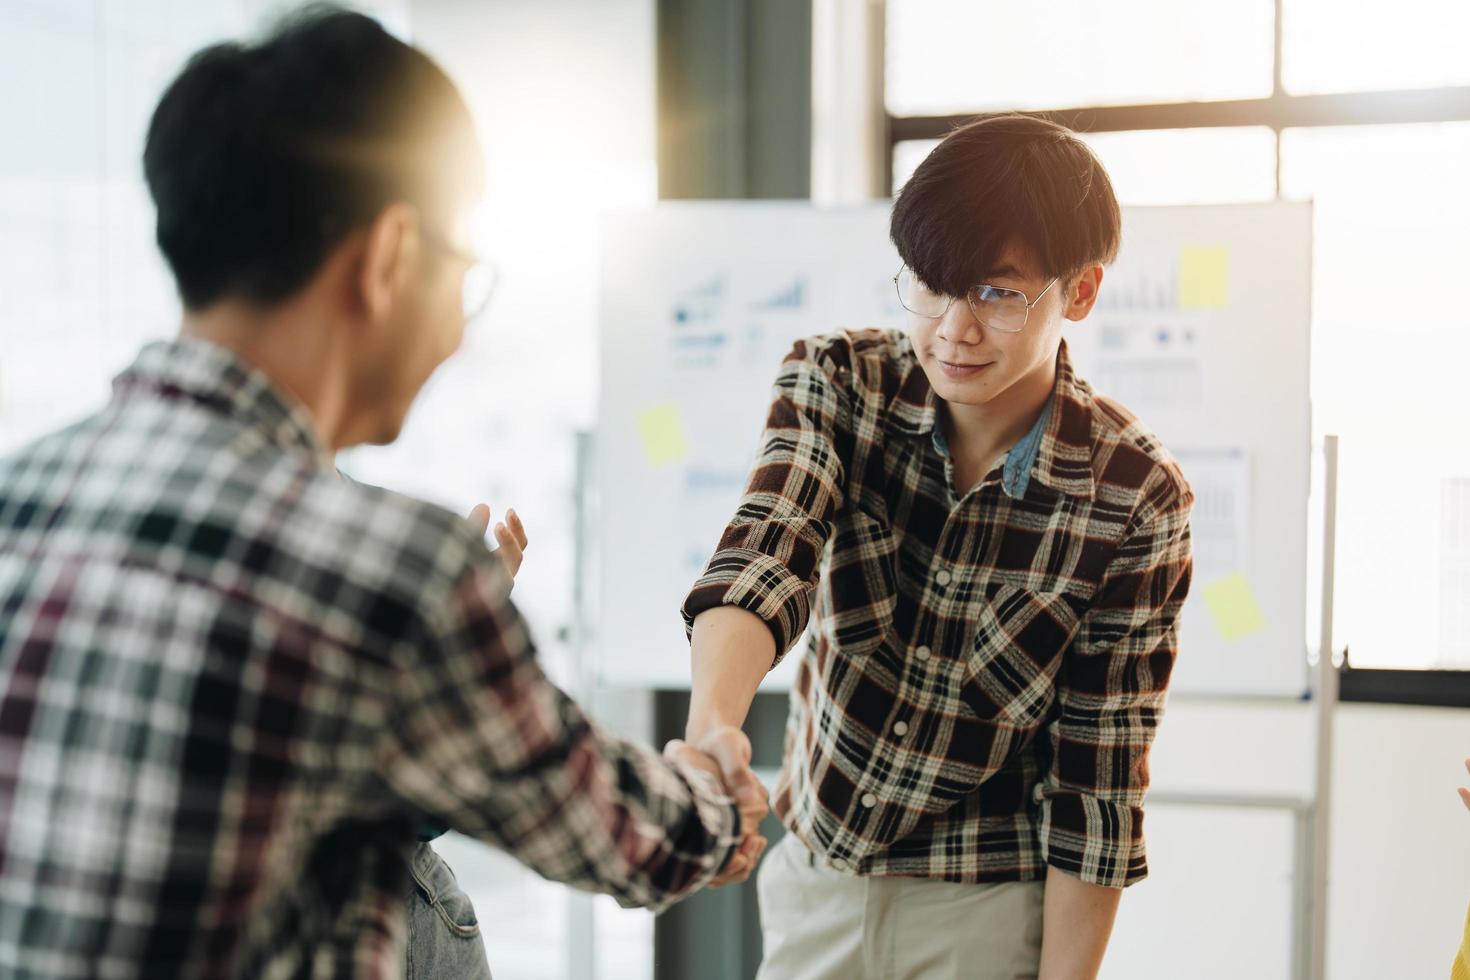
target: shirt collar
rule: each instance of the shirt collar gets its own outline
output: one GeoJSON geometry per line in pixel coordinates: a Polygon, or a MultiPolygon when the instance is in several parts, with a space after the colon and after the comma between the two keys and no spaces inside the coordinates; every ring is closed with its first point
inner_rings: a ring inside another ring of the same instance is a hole
{"type": "MultiPolygon", "coordinates": [[[[1052,396],[1032,429],[1007,454],[1003,480],[1004,491],[1014,499],[1023,496],[1032,478],[1058,492],[1090,499],[1095,489],[1092,466],[1092,389],[1075,374],[1065,340],[1061,342],[1057,357],[1057,376],[1052,396]]],[[[902,434],[931,437],[942,452],[948,452],[937,424],[938,400],[905,335],[900,348],[907,363],[899,389],[888,414],[888,427],[902,434]]]]}
{"type": "Polygon", "coordinates": [[[180,337],[173,340],[152,342],[142,349],[133,363],[113,380],[115,398],[126,398],[140,393],[169,400],[189,400],[240,423],[285,450],[307,451],[325,466],[331,467],[331,455],[323,446],[305,407],[277,387],[263,372],[253,368],[228,349],[198,338],[180,337]]]}

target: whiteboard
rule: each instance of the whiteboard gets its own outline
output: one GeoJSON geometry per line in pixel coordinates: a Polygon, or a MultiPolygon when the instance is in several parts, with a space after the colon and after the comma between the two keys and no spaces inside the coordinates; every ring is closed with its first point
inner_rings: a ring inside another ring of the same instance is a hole
{"type": "MultiPolygon", "coordinates": [[[[905,326],[891,280],[900,262],[887,237],[888,203],[833,211],[795,202],[687,202],[609,218],[603,240],[595,541],[600,571],[593,660],[602,684],[683,689],[689,682],[688,647],[679,610],[737,504],[755,454],[777,367],[795,339],[845,328],[905,326]]],[[[1274,204],[1124,209],[1124,249],[1105,277],[1098,307],[1088,319],[1065,329],[1079,374],[1136,412],[1180,460],[1195,490],[1196,577],[1183,617],[1174,691],[1300,697],[1306,689],[1307,525],[1310,466],[1309,346],[1311,205],[1274,204]]],[[[765,683],[789,686],[800,645],[765,683]]]]}

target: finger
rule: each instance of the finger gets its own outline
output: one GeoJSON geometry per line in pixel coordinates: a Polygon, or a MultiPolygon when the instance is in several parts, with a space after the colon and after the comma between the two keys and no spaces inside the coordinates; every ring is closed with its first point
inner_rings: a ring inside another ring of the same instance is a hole
{"type": "Polygon", "coordinates": [[[484,535],[488,529],[491,516],[491,510],[486,504],[480,503],[473,508],[467,518],[469,522],[479,535],[484,535]]]}
{"type": "Polygon", "coordinates": [[[507,522],[522,550],[528,546],[528,537],[523,524],[518,514],[513,508],[507,511],[507,522]]]}
{"type": "Polygon", "coordinates": [[[669,761],[682,764],[706,773],[722,783],[722,776],[716,763],[704,753],[699,751],[682,740],[676,739],[668,741],[664,749],[664,755],[669,761]]]}
{"type": "Polygon", "coordinates": [[[742,862],[736,867],[737,858],[732,858],[732,866],[711,881],[709,887],[717,888],[732,884],[736,884],[746,881],[749,877],[752,868],[747,864],[742,862]]]}
{"type": "Polygon", "coordinates": [[[499,546],[499,552],[502,559],[512,576],[516,576],[523,561],[523,553],[520,547],[504,524],[496,524],[495,536],[499,546]]]}
{"type": "Polygon", "coordinates": [[[734,880],[744,874],[748,869],[748,859],[741,853],[737,851],[731,858],[725,869],[719,877],[724,881],[734,880]]]}
{"type": "Polygon", "coordinates": [[[769,812],[769,792],[753,771],[747,768],[736,790],[736,800],[745,816],[757,823],[769,812]]]}
{"type": "Polygon", "coordinates": [[[1468,810],[1470,810],[1470,789],[1460,788],[1458,791],[1462,801],[1468,810]]]}
{"type": "Polygon", "coordinates": [[[1470,758],[1466,758],[1464,763],[1466,768],[1467,772],[1470,772],[1470,758]]]}

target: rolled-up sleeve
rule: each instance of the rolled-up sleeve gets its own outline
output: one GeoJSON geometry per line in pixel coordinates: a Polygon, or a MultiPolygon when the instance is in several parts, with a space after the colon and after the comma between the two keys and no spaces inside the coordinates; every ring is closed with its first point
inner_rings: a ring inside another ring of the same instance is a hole
{"type": "Polygon", "coordinates": [[[621,904],[661,910],[707,883],[727,862],[740,840],[739,811],[716,779],[702,771],[668,761],[651,750],[604,733],[542,673],[520,615],[508,599],[509,577],[482,545],[471,565],[457,580],[448,599],[426,618],[419,642],[404,645],[390,703],[394,707],[379,746],[377,768],[393,792],[417,812],[498,847],[550,880],[614,896],[621,904]]]}
{"type": "Polygon", "coordinates": [[[1148,783],[1148,755],[1162,712],[1167,686],[1177,653],[1178,617],[1190,585],[1192,564],[1189,519],[1192,496],[1182,487],[1156,508],[1120,543],[1065,663],[1058,687],[1059,711],[1048,727],[1051,763],[1041,785],[1040,842],[1047,863],[1088,883],[1121,888],[1147,877],[1142,806],[1148,783]]]}
{"type": "Polygon", "coordinates": [[[843,502],[843,447],[847,440],[850,394],[842,377],[844,370],[811,341],[802,341],[786,357],[776,381],[758,456],[739,507],[720,539],[716,551],[682,606],[687,629],[692,631],[694,619],[705,610],[725,605],[743,608],[762,618],[774,635],[777,663],[805,632],[810,612],[810,596],[818,581],[821,558],[843,502]]]}

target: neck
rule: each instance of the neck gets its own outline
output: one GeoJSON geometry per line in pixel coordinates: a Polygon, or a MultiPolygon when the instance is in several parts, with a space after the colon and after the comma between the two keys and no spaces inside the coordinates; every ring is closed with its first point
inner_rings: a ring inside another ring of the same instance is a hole
{"type": "Polygon", "coordinates": [[[310,303],[298,298],[265,310],[236,301],[221,301],[201,310],[185,313],[180,334],[205,340],[228,349],[253,368],[266,375],[276,387],[297,400],[305,408],[324,447],[333,454],[345,445],[345,426],[348,419],[348,369],[336,332],[323,327],[324,318],[310,303]]]}
{"type": "Polygon", "coordinates": [[[1057,375],[1056,358],[1052,357],[1037,369],[1024,376],[995,398],[983,404],[975,405],[945,402],[951,450],[957,454],[975,459],[982,467],[1014,446],[1028,433],[1052,396],[1057,375]]]}

